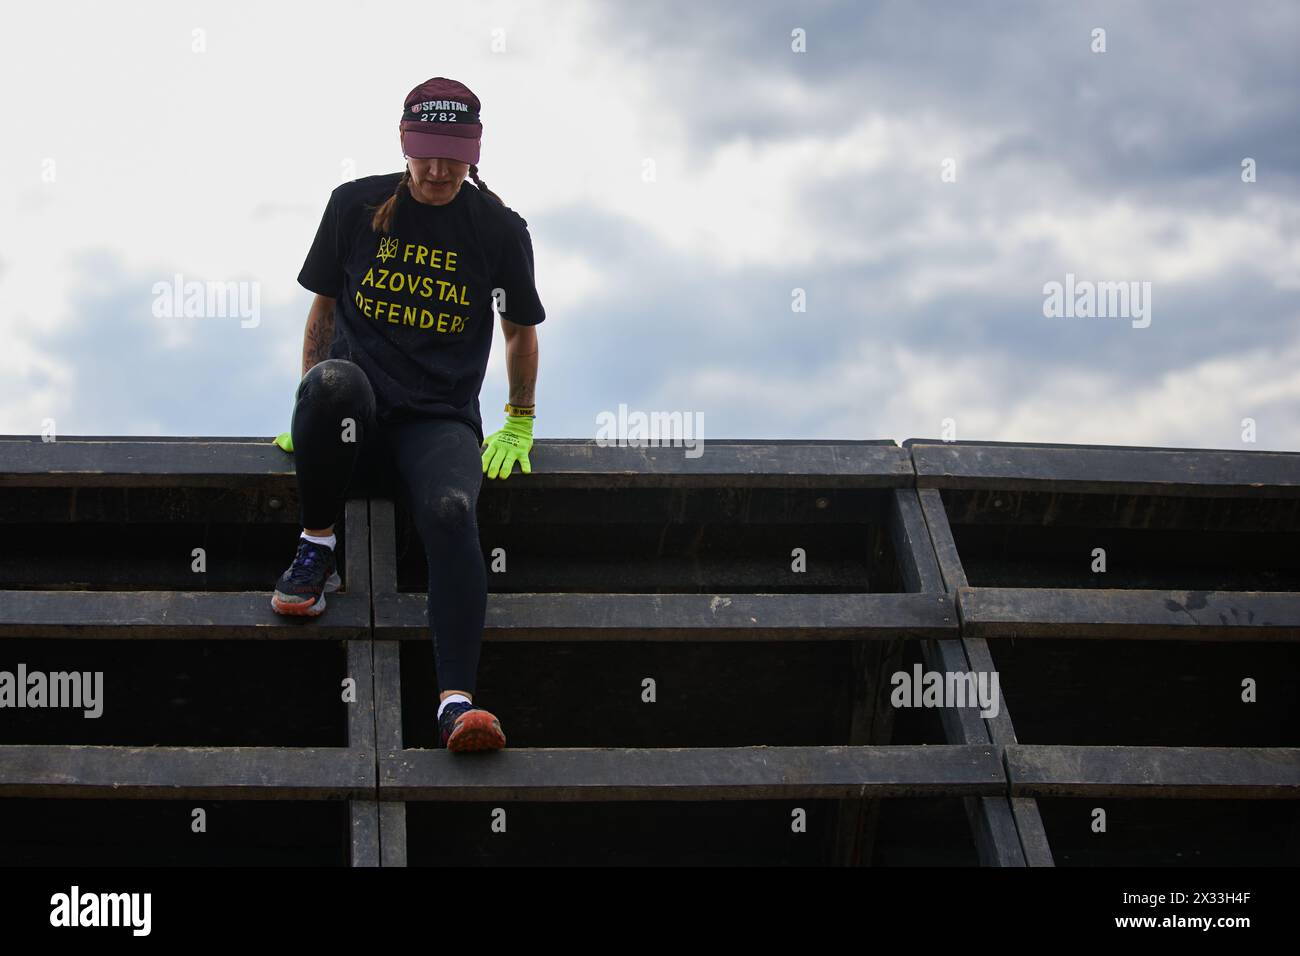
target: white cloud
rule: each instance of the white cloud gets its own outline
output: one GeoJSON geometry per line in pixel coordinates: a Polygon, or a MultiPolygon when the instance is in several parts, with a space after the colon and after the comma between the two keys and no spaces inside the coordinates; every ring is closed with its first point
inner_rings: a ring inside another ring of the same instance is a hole
{"type": "Polygon", "coordinates": [[[672,376],[652,398],[649,407],[703,411],[716,422],[722,414],[733,414],[733,437],[768,435],[846,439],[940,437],[944,419],[953,418],[959,440],[974,440],[1273,449],[1300,448],[1300,423],[1293,411],[1300,403],[1300,379],[1293,372],[1300,363],[1300,334],[1282,348],[1241,351],[1205,359],[1186,368],[1156,373],[1150,381],[1135,382],[1110,370],[1061,367],[1025,368],[1018,360],[993,352],[954,355],[917,351],[897,344],[864,342],[853,352],[808,375],[755,375],[718,364],[684,371],[672,376]],[[1247,417],[1257,420],[1257,445],[1242,445],[1240,422],[1247,417]]]}

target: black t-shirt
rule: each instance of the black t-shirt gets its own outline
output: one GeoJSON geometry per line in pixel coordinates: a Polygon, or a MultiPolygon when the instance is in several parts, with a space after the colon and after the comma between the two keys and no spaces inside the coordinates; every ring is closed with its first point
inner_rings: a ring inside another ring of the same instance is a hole
{"type": "Polygon", "coordinates": [[[335,299],[335,337],[328,355],[353,361],[366,373],[374,389],[380,423],[419,417],[456,418],[471,424],[482,443],[483,431],[478,399],[493,340],[493,290],[501,290],[501,317],[521,325],[536,325],[546,317],[535,286],[533,248],[525,219],[465,180],[452,202],[439,207],[418,202],[403,188],[388,234],[370,229],[374,208],[394,194],[401,172],[361,178],[334,188],[297,281],[309,290],[335,299]]]}

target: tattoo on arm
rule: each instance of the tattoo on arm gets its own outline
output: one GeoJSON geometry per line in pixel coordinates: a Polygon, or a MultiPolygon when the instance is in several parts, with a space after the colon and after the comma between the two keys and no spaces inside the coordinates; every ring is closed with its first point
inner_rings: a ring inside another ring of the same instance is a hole
{"type": "Polygon", "coordinates": [[[507,353],[507,373],[509,381],[509,402],[513,405],[526,406],[534,404],[536,382],[538,369],[538,351],[535,346],[532,350],[525,352],[508,348],[507,353]]]}
{"type": "Polygon", "coordinates": [[[334,319],[332,311],[321,310],[309,316],[304,336],[303,359],[303,368],[302,372],[304,376],[314,366],[328,357],[334,334],[334,319]]]}

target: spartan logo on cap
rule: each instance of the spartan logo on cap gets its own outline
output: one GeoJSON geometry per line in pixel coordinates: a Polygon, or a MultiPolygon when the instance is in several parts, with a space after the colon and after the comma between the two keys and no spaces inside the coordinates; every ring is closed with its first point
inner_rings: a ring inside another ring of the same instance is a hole
{"type": "Polygon", "coordinates": [[[479,124],[479,116],[470,106],[462,102],[453,100],[429,100],[409,105],[403,118],[408,121],[462,123],[479,124]]]}

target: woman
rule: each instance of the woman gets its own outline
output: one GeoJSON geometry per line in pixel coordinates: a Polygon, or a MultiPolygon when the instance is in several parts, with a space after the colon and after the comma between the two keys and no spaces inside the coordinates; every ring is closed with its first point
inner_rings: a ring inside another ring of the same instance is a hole
{"type": "Polygon", "coordinates": [[[464,84],[437,76],[408,93],[399,129],[406,171],[363,178],[335,187],[297,281],[316,295],[306,326],[303,365],[290,431],[275,442],[295,455],[303,529],[294,561],[277,583],[271,605],[281,614],[318,615],[325,607],[324,593],[338,588],[333,526],[348,496],[391,493],[395,476],[399,477],[429,563],[428,607],[440,693],[440,744],[452,751],[501,749],[506,741],[497,717],[472,705],[486,606],[486,571],[478,535],[476,508],[482,477],[507,479],[515,460],[529,474],[537,361],[536,325],[546,317],[534,284],[532,244],[525,222],[479,179],[480,101],[464,84]],[[510,395],[505,426],[485,440],[477,401],[492,344],[492,305],[495,298],[506,342],[510,395]]]}

